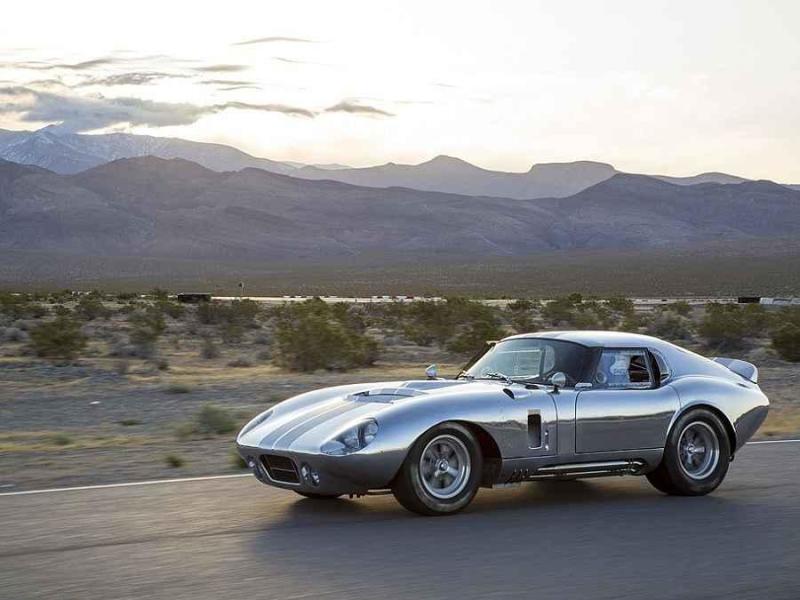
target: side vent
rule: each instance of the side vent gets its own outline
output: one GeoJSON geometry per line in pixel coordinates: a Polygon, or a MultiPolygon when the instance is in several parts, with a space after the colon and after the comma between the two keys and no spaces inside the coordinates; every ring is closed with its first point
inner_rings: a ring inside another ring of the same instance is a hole
{"type": "Polygon", "coordinates": [[[528,432],[529,448],[539,448],[542,444],[542,426],[541,416],[538,412],[528,414],[528,432]]]}

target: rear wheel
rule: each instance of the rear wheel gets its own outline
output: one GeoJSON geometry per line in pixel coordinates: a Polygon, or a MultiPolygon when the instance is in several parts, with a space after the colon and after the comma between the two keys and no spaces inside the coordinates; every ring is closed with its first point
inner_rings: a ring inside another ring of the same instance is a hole
{"type": "Polygon", "coordinates": [[[721,484],[725,477],[729,466],[731,451],[731,443],[720,419],[713,413],[704,409],[696,409],[688,412],[679,418],[669,434],[662,461],[658,468],[646,476],[653,486],[662,492],[673,495],[703,495],[712,491],[721,484]]]}
{"type": "Polygon", "coordinates": [[[478,442],[469,430],[461,425],[453,423],[445,423],[428,431],[415,442],[392,485],[392,491],[398,501],[408,510],[424,515],[437,516],[459,512],[471,502],[479,487],[483,462],[478,442]]]}

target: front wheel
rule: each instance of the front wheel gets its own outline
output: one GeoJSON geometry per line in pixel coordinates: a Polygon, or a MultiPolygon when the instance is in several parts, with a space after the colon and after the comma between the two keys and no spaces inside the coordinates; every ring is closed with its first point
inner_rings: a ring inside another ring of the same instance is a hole
{"type": "Polygon", "coordinates": [[[455,513],[463,509],[472,501],[479,487],[483,463],[479,445],[474,435],[467,428],[455,423],[446,423],[435,427],[424,434],[413,445],[392,485],[392,491],[397,500],[408,510],[424,515],[437,516],[455,513]]]}
{"type": "Polygon", "coordinates": [[[688,412],[679,418],[669,434],[661,464],[652,472],[647,475],[648,479],[658,490],[671,495],[705,495],[717,488],[725,478],[729,465],[731,453],[731,443],[720,419],[713,413],[704,409],[695,409],[688,412]]]}

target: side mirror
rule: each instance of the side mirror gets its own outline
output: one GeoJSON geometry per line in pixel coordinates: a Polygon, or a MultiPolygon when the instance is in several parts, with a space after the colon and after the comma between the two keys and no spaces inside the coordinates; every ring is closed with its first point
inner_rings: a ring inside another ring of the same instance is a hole
{"type": "Polygon", "coordinates": [[[561,372],[556,372],[551,376],[549,381],[554,387],[554,392],[558,392],[559,388],[564,387],[567,382],[567,378],[565,373],[561,372]]]}
{"type": "Polygon", "coordinates": [[[436,364],[431,364],[433,365],[428,366],[425,372],[427,379],[437,379],[438,377],[438,369],[436,364]]]}

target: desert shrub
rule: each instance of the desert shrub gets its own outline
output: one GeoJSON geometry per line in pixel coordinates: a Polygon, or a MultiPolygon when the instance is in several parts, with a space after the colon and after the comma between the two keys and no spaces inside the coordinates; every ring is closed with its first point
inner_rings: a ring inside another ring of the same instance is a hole
{"type": "Polygon", "coordinates": [[[771,337],[772,346],[784,360],[792,362],[800,362],[800,325],[789,322],[778,327],[772,332],[771,337]]]}
{"type": "Polygon", "coordinates": [[[130,367],[129,361],[124,360],[117,360],[114,366],[114,369],[117,374],[121,376],[128,374],[130,367]]]}
{"type": "Polygon", "coordinates": [[[269,345],[272,341],[270,336],[266,333],[258,333],[253,339],[253,343],[257,345],[269,345]]]}
{"type": "Polygon", "coordinates": [[[355,329],[326,303],[317,299],[298,304],[285,306],[278,316],[275,337],[278,364],[293,370],[304,371],[312,371],[318,369],[341,370],[373,364],[378,357],[378,346],[376,341],[355,329]]]}
{"type": "Polygon", "coordinates": [[[29,334],[25,331],[17,327],[8,327],[6,328],[0,328],[0,341],[11,342],[27,342],[30,338],[29,334]]]}
{"type": "Polygon", "coordinates": [[[155,361],[155,365],[158,370],[161,371],[165,371],[169,370],[169,361],[165,358],[161,357],[155,361]]]}
{"type": "Polygon", "coordinates": [[[130,341],[136,347],[138,356],[149,357],[154,354],[156,342],[165,330],[166,327],[163,315],[157,307],[149,306],[143,310],[133,313],[128,320],[131,326],[130,335],[130,341]]]}
{"type": "Polygon", "coordinates": [[[455,352],[468,352],[478,350],[487,340],[502,337],[504,333],[499,317],[500,312],[481,303],[461,298],[447,298],[445,302],[415,302],[406,308],[406,322],[403,330],[406,337],[418,345],[428,345],[435,343],[455,352]]]}
{"type": "Polygon", "coordinates": [[[217,358],[221,355],[217,345],[213,341],[210,337],[206,337],[203,341],[201,349],[201,357],[207,360],[217,358]]]}
{"type": "Polygon", "coordinates": [[[678,314],[682,316],[688,316],[691,312],[691,306],[688,302],[684,301],[676,301],[664,307],[666,311],[667,310],[678,314]]]}
{"type": "Polygon", "coordinates": [[[507,304],[508,311],[516,312],[521,311],[528,312],[533,310],[538,307],[538,303],[527,299],[517,299],[507,304]]]}
{"type": "Polygon", "coordinates": [[[171,384],[166,387],[164,391],[169,394],[186,394],[191,392],[191,387],[187,385],[183,384],[179,384],[175,383],[176,384],[171,384]]]}
{"type": "Polygon", "coordinates": [[[60,446],[64,446],[72,444],[73,440],[71,436],[66,433],[60,432],[62,433],[57,433],[50,436],[50,439],[53,444],[60,446]]]}
{"type": "Polygon", "coordinates": [[[634,305],[633,301],[624,297],[619,296],[606,299],[606,304],[609,310],[625,316],[631,316],[634,312],[634,305]]]}
{"type": "Polygon", "coordinates": [[[576,305],[572,297],[564,297],[554,299],[545,304],[541,312],[543,318],[553,325],[558,325],[563,322],[570,323],[573,315],[574,310],[576,305]]]}
{"type": "Polygon", "coordinates": [[[219,329],[222,341],[226,344],[235,344],[241,342],[244,332],[242,325],[236,322],[231,322],[230,321],[222,323],[219,329]]]}
{"type": "Polygon", "coordinates": [[[667,312],[663,312],[654,316],[647,325],[647,333],[651,335],[671,341],[683,341],[691,339],[693,331],[691,321],[685,317],[667,312]]]}
{"type": "Polygon", "coordinates": [[[82,333],[80,323],[66,317],[58,317],[52,321],[40,324],[30,331],[30,346],[37,356],[56,359],[73,359],[86,347],[87,337],[82,333]]]}
{"type": "Polygon", "coordinates": [[[185,313],[185,307],[181,304],[177,302],[165,299],[156,302],[155,305],[162,313],[174,319],[181,319],[185,313]]]}
{"type": "Polygon", "coordinates": [[[73,311],[78,318],[89,321],[100,318],[108,318],[111,314],[111,310],[105,306],[101,298],[93,294],[81,296],[73,311]]]}
{"type": "Polygon", "coordinates": [[[244,327],[250,327],[254,325],[256,317],[260,314],[260,308],[258,304],[251,300],[235,300],[229,304],[225,304],[218,302],[207,302],[199,304],[196,311],[196,317],[200,323],[208,325],[219,325],[225,323],[234,324],[244,327]]]}
{"type": "Polygon", "coordinates": [[[268,348],[257,353],[256,359],[261,362],[266,362],[272,360],[272,351],[268,348]]]}
{"type": "Polygon", "coordinates": [[[40,319],[48,314],[48,309],[37,302],[32,301],[32,297],[27,294],[22,294],[0,293],[0,314],[6,315],[10,320],[27,319],[40,319]]]}
{"type": "Polygon", "coordinates": [[[219,435],[233,432],[238,424],[228,409],[211,404],[205,404],[196,415],[194,422],[197,433],[206,434],[215,434],[219,435]]]}
{"type": "Polygon", "coordinates": [[[709,304],[706,308],[706,314],[698,328],[698,333],[704,337],[708,346],[723,349],[732,349],[741,348],[744,343],[743,339],[745,334],[744,325],[738,313],[738,307],[715,304],[709,304]]]}
{"type": "Polygon", "coordinates": [[[165,301],[169,300],[169,291],[156,287],[150,291],[148,295],[156,301],[165,301]]]}
{"type": "Polygon", "coordinates": [[[139,425],[142,423],[140,420],[133,418],[127,418],[117,421],[118,424],[124,427],[130,427],[139,425]]]}
{"type": "Polygon", "coordinates": [[[473,353],[477,351],[489,340],[495,340],[503,336],[503,331],[495,318],[488,318],[484,319],[478,319],[468,322],[455,337],[450,340],[447,345],[447,349],[453,352],[462,353],[473,353]]]}
{"type": "Polygon", "coordinates": [[[739,349],[745,346],[748,338],[766,335],[771,322],[769,314],[758,304],[749,304],[744,309],[734,304],[723,304],[711,303],[706,306],[706,314],[698,329],[698,333],[705,338],[708,346],[717,348],[721,350],[734,349],[739,349]]]}
{"type": "Polygon", "coordinates": [[[165,462],[169,467],[174,468],[179,468],[185,465],[185,460],[180,456],[176,454],[169,454],[165,456],[165,462]]]}
{"type": "Polygon", "coordinates": [[[228,367],[237,368],[249,368],[253,366],[253,364],[250,360],[245,357],[239,357],[235,359],[228,362],[227,365],[228,367]]]}

